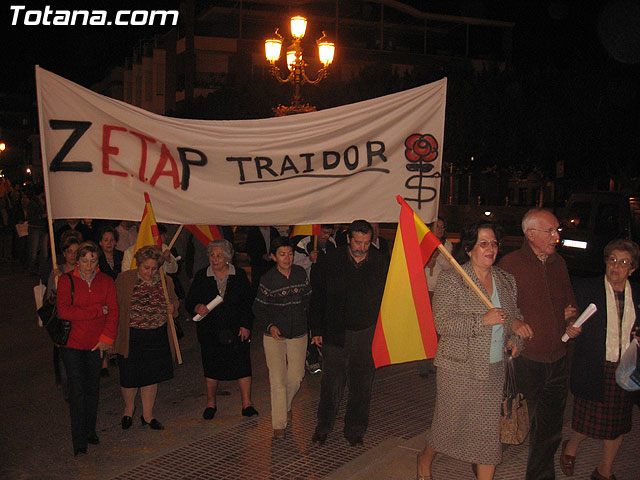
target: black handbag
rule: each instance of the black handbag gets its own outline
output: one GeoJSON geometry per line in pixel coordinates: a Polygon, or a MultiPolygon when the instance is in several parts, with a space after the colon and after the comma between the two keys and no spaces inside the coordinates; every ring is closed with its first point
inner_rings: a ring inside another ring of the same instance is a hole
{"type": "MultiPolygon", "coordinates": [[[[37,312],[43,323],[44,327],[55,344],[63,346],[66,345],[72,326],[70,321],[62,318],[58,315],[56,298],[52,296],[37,312]]],[[[71,274],[65,274],[68,275],[71,283],[71,302],[73,305],[74,289],[74,283],[71,274]]]]}

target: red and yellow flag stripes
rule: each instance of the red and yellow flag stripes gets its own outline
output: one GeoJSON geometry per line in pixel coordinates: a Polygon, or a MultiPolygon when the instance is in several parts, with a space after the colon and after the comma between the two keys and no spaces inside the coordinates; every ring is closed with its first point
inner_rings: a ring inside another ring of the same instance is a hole
{"type": "Polygon", "coordinates": [[[223,237],[217,225],[184,225],[184,227],[192,233],[203,245],[208,246],[211,241],[218,239],[222,239],[223,237]]]}
{"type": "Polygon", "coordinates": [[[149,194],[145,192],[144,194],[145,200],[145,206],[142,218],[139,226],[138,233],[134,249],[134,256],[132,260],[131,269],[137,268],[135,257],[135,253],[142,247],[152,245],[156,245],[160,248],[162,248],[162,240],[160,236],[158,228],[152,208],[149,194]]]}
{"type": "Polygon", "coordinates": [[[314,235],[318,236],[321,235],[321,224],[308,224],[306,225],[296,225],[293,227],[289,236],[291,238],[295,236],[305,236],[314,235]]]}
{"type": "Polygon", "coordinates": [[[401,206],[400,217],[380,311],[372,347],[373,356],[376,367],[430,358],[434,357],[437,346],[437,339],[429,297],[424,268],[433,251],[441,244],[436,237],[402,198],[398,195],[397,199],[401,206]]]}

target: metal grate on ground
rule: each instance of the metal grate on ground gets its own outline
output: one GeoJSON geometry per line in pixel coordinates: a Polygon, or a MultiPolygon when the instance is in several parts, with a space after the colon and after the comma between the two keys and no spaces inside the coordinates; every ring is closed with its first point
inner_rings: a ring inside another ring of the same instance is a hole
{"type": "Polygon", "coordinates": [[[371,421],[363,447],[351,447],[342,435],[345,401],[341,406],[336,424],[325,445],[319,446],[310,443],[315,426],[318,398],[294,403],[292,425],[287,430],[287,437],[283,440],[272,439],[271,416],[264,416],[247,420],[156,458],[116,477],[116,480],[207,479],[240,479],[244,478],[280,480],[309,480],[320,479],[392,437],[409,439],[424,432],[430,424],[435,395],[434,376],[425,381],[412,369],[403,372],[387,374],[382,371],[378,373],[374,382],[371,409],[371,421]]]}

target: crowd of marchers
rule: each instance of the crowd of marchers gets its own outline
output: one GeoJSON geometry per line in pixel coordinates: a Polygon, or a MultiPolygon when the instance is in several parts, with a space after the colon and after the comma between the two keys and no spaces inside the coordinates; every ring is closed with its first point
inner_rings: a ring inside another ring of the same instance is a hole
{"type": "MultiPolygon", "coordinates": [[[[87,452],[87,445],[100,443],[95,431],[100,376],[108,375],[109,359],[117,364],[124,405],[121,423],[125,431],[134,423],[138,391],[141,399],[140,423],[158,431],[165,427],[152,413],[158,384],[172,378],[176,346],[167,325],[185,318],[201,317],[196,326],[207,396],[202,418],[209,421],[215,418],[218,382],[237,381],[241,392],[241,415],[259,415],[251,399],[251,336],[261,335],[269,374],[273,437],[284,438],[293,420],[292,404],[306,371],[322,374],[316,429],[310,441],[320,446],[329,440],[346,387],[347,395],[343,435],[350,446],[362,446],[367,429],[375,366],[370,352],[390,261],[390,252],[376,225],[360,219],[344,226],[322,225],[318,235],[292,237],[272,226],[250,227],[245,238],[250,268],[235,265],[233,229],[221,228],[224,237],[204,245],[194,241],[185,252],[168,249],[166,227],[160,225],[163,247],[149,246],[134,250],[137,234],[135,222],[58,221],[55,233],[60,256],[57,268],[48,274],[47,296],[56,301],[60,316],[73,323],[68,343],[53,347],[57,381],[64,386],[70,408],[73,451],[76,455],[87,452]],[[184,276],[186,256],[192,259],[189,274],[184,276]],[[210,304],[219,295],[223,302],[211,309],[210,304]]],[[[438,453],[470,463],[476,478],[491,479],[502,459],[499,425],[506,368],[513,368],[519,391],[525,395],[529,411],[529,455],[524,479],[555,479],[554,455],[561,448],[559,467],[566,476],[573,476],[581,441],[587,437],[603,440],[602,456],[590,479],[615,479],[612,466],[624,435],[631,430],[632,407],[637,398],[616,383],[616,367],[638,333],[640,290],[628,280],[640,263],[640,248],[628,239],[611,240],[602,253],[607,273],[595,278],[571,278],[562,257],[555,252],[560,232],[557,218],[548,210],[531,209],[522,217],[523,247],[500,256],[501,229],[496,222],[478,222],[465,228],[455,248],[446,239],[446,222],[440,217],[429,226],[448,251],[453,250],[463,269],[493,305],[488,309],[437,249],[426,263],[425,271],[439,343],[434,361],[418,363],[420,376],[436,371],[437,394],[433,420],[424,449],[417,457],[417,479],[432,480],[431,466],[438,453]],[[572,434],[562,439],[562,423],[569,390],[573,393],[572,434]],[[592,302],[598,310],[582,327],[573,326],[578,315],[592,302]]],[[[25,236],[12,225],[12,243],[3,237],[3,256],[14,255],[21,241],[26,252],[21,258],[32,271],[51,262],[38,255],[46,243],[44,196],[38,191],[27,200],[10,192],[4,197],[4,227],[10,226],[5,207],[18,203],[29,225],[25,236]]]]}

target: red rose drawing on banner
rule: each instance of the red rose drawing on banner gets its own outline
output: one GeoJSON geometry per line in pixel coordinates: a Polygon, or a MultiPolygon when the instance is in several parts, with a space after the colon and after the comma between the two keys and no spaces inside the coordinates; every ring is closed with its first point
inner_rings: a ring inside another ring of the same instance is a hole
{"type": "Polygon", "coordinates": [[[428,203],[436,200],[438,191],[436,187],[439,185],[440,173],[438,172],[430,173],[435,169],[437,164],[432,163],[439,157],[438,147],[438,143],[435,137],[430,134],[422,134],[414,133],[407,137],[405,141],[405,156],[409,163],[406,166],[407,171],[414,173],[405,181],[405,188],[411,191],[416,191],[417,196],[413,198],[405,195],[405,200],[409,202],[416,202],[419,210],[423,203],[428,203]],[[438,179],[436,184],[430,185],[431,179],[438,179]]]}
{"type": "Polygon", "coordinates": [[[422,161],[427,162],[433,162],[438,156],[438,144],[435,138],[430,134],[411,134],[405,141],[406,150],[405,152],[405,156],[409,161],[414,162],[422,161]]]}

